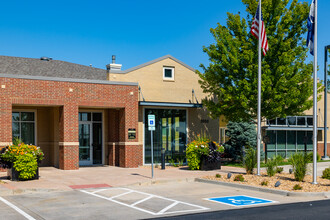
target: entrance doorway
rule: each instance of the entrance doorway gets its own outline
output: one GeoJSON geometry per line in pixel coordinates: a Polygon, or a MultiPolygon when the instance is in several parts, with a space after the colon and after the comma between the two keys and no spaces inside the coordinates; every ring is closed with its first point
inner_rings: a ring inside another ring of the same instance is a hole
{"type": "Polygon", "coordinates": [[[79,165],[84,166],[102,164],[103,153],[102,120],[102,112],[79,112],[79,165]]]}
{"type": "MultiPolygon", "coordinates": [[[[184,109],[151,109],[147,108],[149,109],[145,109],[145,120],[150,114],[155,115],[155,130],[153,134],[153,147],[154,163],[161,163],[161,150],[164,149],[165,151],[165,159],[166,163],[175,162],[173,163],[184,162],[185,153],[184,153],[186,144],[187,136],[187,129],[186,110],[184,109]]],[[[145,137],[144,141],[145,153],[144,163],[147,164],[151,163],[151,138],[150,131],[148,131],[148,123],[145,123],[145,137]]]]}

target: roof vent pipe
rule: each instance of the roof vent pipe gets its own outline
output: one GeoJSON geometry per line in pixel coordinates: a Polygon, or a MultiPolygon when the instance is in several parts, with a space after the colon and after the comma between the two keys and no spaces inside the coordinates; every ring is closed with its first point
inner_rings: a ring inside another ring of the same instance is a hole
{"type": "Polygon", "coordinates": [[[106,66],[106,67],[109,72],[116,72],[121,71],[122,64],[116,64],[115,62],[116,56],[114,55],[112,55],[112,63],[111,63],[107,65],[106,66]]]}
{"type": "Polygon", "coordinates": [[[48,57],[41,57],[40,60],[45,61],[49,61],[53,59],[49,57],[48,57]]]}

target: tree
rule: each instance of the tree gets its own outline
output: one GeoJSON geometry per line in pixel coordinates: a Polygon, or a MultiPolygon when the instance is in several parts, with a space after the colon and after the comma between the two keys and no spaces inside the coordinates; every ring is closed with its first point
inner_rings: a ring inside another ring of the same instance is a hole
{"type": "Polygon", "coordinates": [[[226,134],[229,138],[229,140],[224,144],[225,150],[225,152],[229,154],[235,160],[240,160],[242,159],[243,147],[249,147],[256,148],[257,143],[256,136],[257,136],[255,123],[249,122],[237,122],[229,121],[227,125],[227,129],[226,134]]]}
{"type": "MultiPolygon", "coordinates": [[[[269,51],[262,59],[262,105],[261,114],[263,118],[285,117],[289,115],[301,115],[306,110],[311,108],[313,104],[311,97],[313,93],[313,63],[306,63],[307,53],[306,41],[307,21],[309,10],[309,3],[295,0],[263,0],[262,10],[269,44],[269,51]]],[[[202,101],[214,118],[223,115],[230,121],[248,121],[256,119],[257,111],[258,40],[250,32],[252,21],[257,9],[257,0],[241,0],[246,7],[247,17],[243,18],[238,14],[227,13],[227,20],[226,27],[220,24],[215,28],[210,30],[216,42],[207,47],[203,47],[203,51],[209,56],[210,66],[200,65],[204,73],[197,71],[201,79],[200,83],[204,92],[210,95],[202,101]]],[[[321,83],[317,87],[321,91],[321,83]]]]}

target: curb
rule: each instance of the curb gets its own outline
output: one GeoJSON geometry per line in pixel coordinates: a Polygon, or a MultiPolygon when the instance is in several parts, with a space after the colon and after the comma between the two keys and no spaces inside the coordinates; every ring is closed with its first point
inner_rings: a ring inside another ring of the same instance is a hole
{"type": "Polygon", "coordinates": [[[198,182],[213,184],[225,186],[233,187],[250,190],[261,192],[276,194],[284,196],[299,197],[316,197],[318,196],[323,197],[330,198],[330,192],[294,192],[282,190],[278,190],[253,186],[240,184],[236,183],[224,182],[212,180],[204,179],[200,178],[196,178],[195,181],[198,182]]]}
{"type": "Polygon", "coordinates": [[[23,194],[39,193],[48,192],[60,192],[67,191],[69,190],[61,189],[42,189],[32,188],[28,189],[28,188],[26,189],[1,189],[0,192],[0,196],[20,195],[23,194]]]}
{"type": "Polygon", "coordinates": [[[124,185],[123,186],[123,187],[132,186],[149,186],[159,184],[175,183],[182,182],[195,182],[196,178],[183,178],[181,179],[173,179],[157,180],[153,180],[142,182],[137,182],[132,184],[124,185]]]}

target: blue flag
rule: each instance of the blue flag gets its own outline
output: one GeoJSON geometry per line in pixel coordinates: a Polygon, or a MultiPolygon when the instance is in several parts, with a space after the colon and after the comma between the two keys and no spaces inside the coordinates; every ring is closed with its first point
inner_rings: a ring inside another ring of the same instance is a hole
{"type": "Polygon", "coordinates": [[[310,10],[308,18],[307,26],[308,30],[307,39],[307,47],[309,47],[311,55],[315,56],[314,55],[314,33],[315,27],[314,23],[315,19],[315,4],[314,6],[315,0],[313,0],[311,6],[310,5],[310,10]]]}

